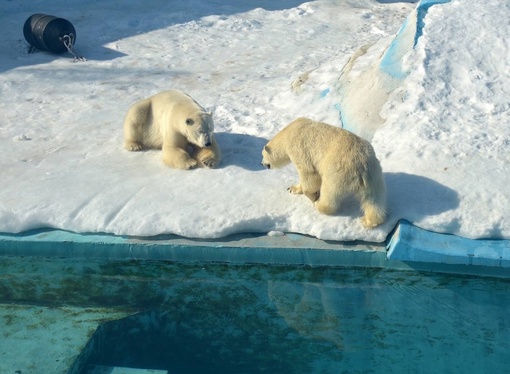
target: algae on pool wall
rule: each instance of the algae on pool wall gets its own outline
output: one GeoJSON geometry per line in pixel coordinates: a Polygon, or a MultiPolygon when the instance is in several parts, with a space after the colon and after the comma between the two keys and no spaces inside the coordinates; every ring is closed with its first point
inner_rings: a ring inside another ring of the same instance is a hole
{"type": "Polygon", "coordinates": [[[50,372],[86,373],[88,368],[98,366],[122,366],[168,370],[172,372],[268,372],[331,373],[361,371],[391,372],[398,368],[408,372],[421,372],[433,356],[435,367],[447,372],[488,369],[499,373],[510,364],[506,351],[510,335],[507,311],[510,305],[509,280],[370,268],[348,268],[174,263],[162,261],[115,261],[64,258],[4,257],[1,262],[0,305],[4,351],[0,365],[0,371],[20,370],[24,373],[50,372]],[[52,352],[44,359],[30,352],[46,352],[49,340],[52,352]],[[25,358],[27,365],[21,366],[19,358],[25,358]],[[25,309],[32,312],[23,318],[25,309]],[[98,310],[106,313],[98,318],[98,310]],[[42,339],[42,332],[51,340],[42,339]]]}

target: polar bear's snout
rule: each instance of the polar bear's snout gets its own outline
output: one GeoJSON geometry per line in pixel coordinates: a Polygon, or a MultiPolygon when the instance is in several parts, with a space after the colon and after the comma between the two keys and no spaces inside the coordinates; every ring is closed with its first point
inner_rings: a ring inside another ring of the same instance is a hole
{"type": "Polygon", "coordinates": [[[270,151],[269,147],[266,145],[265,145],[262,152],[262,158],[261,165],[268,169],[271,169],[271,164],[269,159],[270,151]]]}
{"type": "Polygon", "coordinates": [[[206,133],[202,133],[199,136],[199,140],[201,148],[202,147],[208,148],[212,146],[211,137],[212,136],[206,133]]]}

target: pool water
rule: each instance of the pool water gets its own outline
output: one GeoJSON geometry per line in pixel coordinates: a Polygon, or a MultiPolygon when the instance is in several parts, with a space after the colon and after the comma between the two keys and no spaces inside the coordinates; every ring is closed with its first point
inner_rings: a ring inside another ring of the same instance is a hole
{"type": "MultiPolygon", "coordinates": [[[[373,268],[344,268],[206,264],[182,264],[160,261],[103,261],[94,263],[76,259],[27,260],[25,266],[12,259],[4,265],[5,274],[0,291],[0,306],[27,304],[53,309],[74,308],[74,317],[56,318],[53,324],[38,321],[50,335],[68,321],[74,318],[67,334],[84,335],[79,350],[67,353],[66,373],[122,373],[129,368],[141,369],[135,373],[481,373],[510,373],[510,280],[373,268]],[[96,311],[102,307],[106,312],[92,324],[84,317],[96,311]]],[[[64,341],[53,341],[53,349],[69,350],[64,341]]],[[[23,349],[22,345],[9,343],[9,334],[3,342],[12,350],[23,349]]],[[[22,373],[57,372],[25,368],[22,373]]],[[[6,373],[15,373],[13,365],[6,373]]]]}

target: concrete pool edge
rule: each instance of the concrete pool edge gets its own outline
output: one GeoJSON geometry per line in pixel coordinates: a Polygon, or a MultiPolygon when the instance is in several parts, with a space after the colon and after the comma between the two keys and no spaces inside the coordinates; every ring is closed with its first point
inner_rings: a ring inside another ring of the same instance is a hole
{"type": "Polygon", "coordinates": [[[433,232],[420,228],[405,220],[400,220],[394,232],[387,239],[387,257],[389,261],[399,261],[417,270],[427,270],[441,272],[451,272],[461,274],[486,275],[510,278],[510,240],[502,239],[470,239],[448,234],[433,232]]]}
{"type": "Polygon", "coordinates": [[[276,265],[366,267],[374,267],[404,270],[415,270],[506,277],[510,278],[510,240],[496,240],[468,239],[452,235],[432,232],[420,228],[402,219],[394,231],[389,235],[385,243],[349,242],[326,241],[303,235],[290,233],[280,236],[270,236],[262,234],[238,234],[219,239],[190,239],[172,235],[164,235],[146,238],[118,236],[106,234],[81,234],[53,229],[34,230],[16,234],[0,234],[0,256],[18,256],[84,258],[98,258],[110,260],[138,260],[184,262],[214,262],[234,264],[255,264],[276,265]]]}
{"type": "Polygon", "coordinates": [[[249,233],[237,234],[218,239],[193,239],[170,235],[162,235],[155,237],[132,237],[103,234],[79,234],[60,230],[42,229],[16,234],[0,234],[0,256],[68,257],[73,258],[93,258],[111,260],[137,260],[187,262],[216,262],[238,264],[299,265],[320,266],[381,266],[386,260],[386,247],[384,243],[348,242],[325,241],[304,235],[291,233],[279,236],[270,236],[265,234],[249,233]]]}

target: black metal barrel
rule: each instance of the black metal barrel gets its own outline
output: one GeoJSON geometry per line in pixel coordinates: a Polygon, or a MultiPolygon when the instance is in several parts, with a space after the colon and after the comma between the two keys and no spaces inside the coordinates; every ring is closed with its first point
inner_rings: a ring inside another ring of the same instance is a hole
{"type": "Polygon", "coordinates": [[[74,44],[76,37],[76,31],[73,25],[68,20],[49,15],[41,14],[34,14],[25,21],[23,29],[24,37],[30,45],[40,50],[56,53],[62,53],[68,51],[68,50],[62,39],[65,35],[70,36],[74,44]]]}

